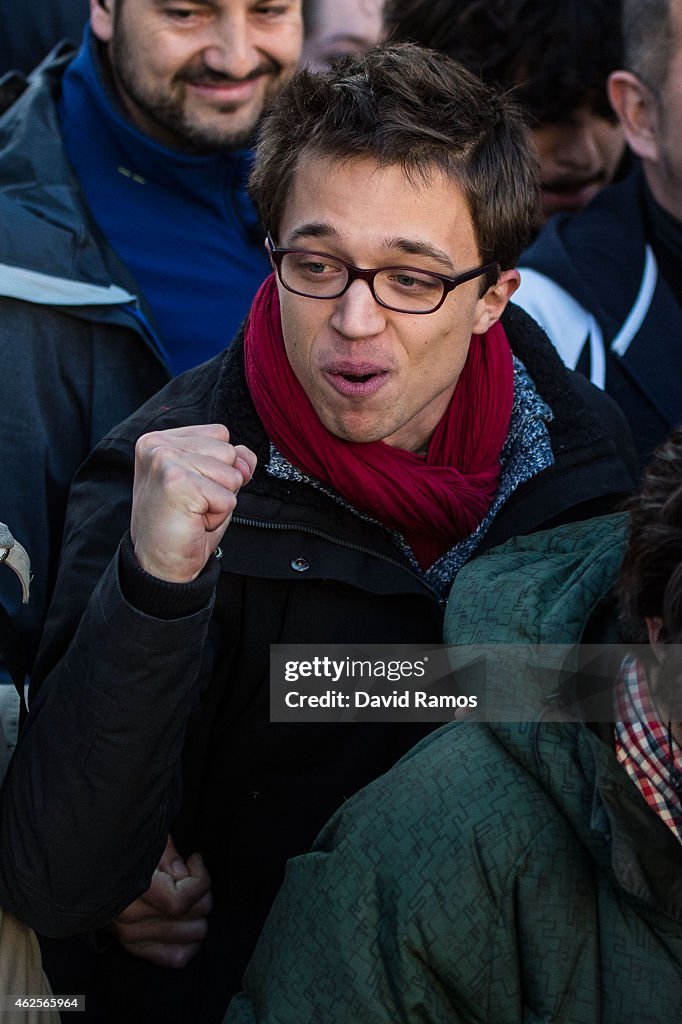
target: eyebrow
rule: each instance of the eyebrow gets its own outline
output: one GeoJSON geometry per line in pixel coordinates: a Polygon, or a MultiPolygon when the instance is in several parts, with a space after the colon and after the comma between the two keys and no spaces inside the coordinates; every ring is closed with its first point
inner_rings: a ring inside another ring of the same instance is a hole
{"type": "Polygon", "coordinates": [[[286,247],[291,247],[302,238],[306,237],[326,239],[327,238],[338,237],[338,233],[331,225],[321,222],[310,222],[301,225],[293,230],[288,238],[286,247]]]}
{"type": "MultiPolygon", "coordinates": [[[[213,9],[217,7],[217,0],[184,0],[189,6],[204,7],[213,9]]],[[[162,9],[172,4],[175,0],[153,0],[153,5],[157,8],[162,9]]]]}
{"type": "Polygon", "coordinates": [[[368,41],[366,37],[352,33],[339,32],[328,36],[323,37],[320,41],[324,46],[328,46],[335,45],[339,43],[349,43],[364,46],[368,46],[368,41]]]}
{"type": "Polygon", "coordinates": [[[432,259],[440,264],[451,272],[455,269],[450,258],[446,253],[430,243],[416,239],[412,239],[400,237],[395,237],[386,240],[385,244],[387,248],[396,249],[408,255],[414,255],[427,257],[432,259]]]}
{"type": "MultiPolygon", "coordinates": [[[[417,239],[395,236],[384,239],[383,246],[388,250],[397,250],[407,255],[420,256],[430,258],[452,273],[455,269],[449,255],[430,243],[417,239]]],[[[301,238],[334,239],[339,238],[337,230],[331,225],[323,222],[311,222],[299,226],[292,231],[288,239],[286,247],[293,247],[301,238]]]]}

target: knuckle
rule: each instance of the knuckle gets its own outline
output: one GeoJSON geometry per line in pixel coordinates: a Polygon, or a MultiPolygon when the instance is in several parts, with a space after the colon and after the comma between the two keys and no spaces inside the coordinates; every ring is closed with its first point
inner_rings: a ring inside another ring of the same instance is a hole
{"type": "Polygon", "coordinates": [[[136,442],[135,449],[136,455],[140,455],[144,456],[149,452],[154,450],[160,445],[164,444],[164,434],[160,431],[153,431],[148,433],[141,435],[136,442]]]}
{"type": "Polygon", "coordinates": [[[197,952],[198,948],[196,944],[175,947],[174,949],[169,949],[167,954],[168,966],[175,969],[180,969],[186,966],[197,952]]]}
{"type": "Polygon", "coordinates": [[[183,483],[189,481],[189,475],[186,469],[182,466],[172,461],[168,461],[168,452],[158,451],[153,454],[153,471],[157,474],[163,485],[169,490],[173,490],[179,487],[183,483]]]}
{"type": "Polygon", "coordinates": [[[114,927],[124,927],[136,922],[140,917],[142,907],[139,900],[137,900],[126,908],[116,917],[112,923],[114,927]]]}
{"type": "Polygon", "coordinates": [[[183,902],[176,890],[164,891],[159,893],[155,901],[156,906],[162,917],[169,918],[175,918],[182,915],[183,911],[183,902]]]}

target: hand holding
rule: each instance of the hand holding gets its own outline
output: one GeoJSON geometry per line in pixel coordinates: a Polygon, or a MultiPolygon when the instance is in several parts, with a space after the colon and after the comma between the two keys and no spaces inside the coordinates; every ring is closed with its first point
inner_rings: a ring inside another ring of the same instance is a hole
{"type": "Polygon", "coordinates": [[[200,854],[194,853],[185,864],[169,836],[168,843],[147,891],[122,912],[112,923],[112,930],[119,942],[127,952],[162,967],[182,968],[196,955],[207,933],[207,919],[212,907],[211,882],[200,854]]]}

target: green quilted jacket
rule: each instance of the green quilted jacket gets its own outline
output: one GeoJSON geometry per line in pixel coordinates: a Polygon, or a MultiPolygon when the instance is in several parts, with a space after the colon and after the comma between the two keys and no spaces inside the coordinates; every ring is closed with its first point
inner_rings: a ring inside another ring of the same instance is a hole
{"type": "MultiPolygon", "coordinates": [[[[486,725],[463,721],[442,728],[422,742],[392,770],[349,800],[322,831],[311,853],[289,861],[287,875],[245,977],[246,991],[233,1000],[225,1019],[230,1024],[599,1024],[673,1024],[682,1020],[682,847],[649,808],[617,763],[608,743],[579,721],[486,725]]],[[[588,623],[597,621],[621,559],[626,526],[624,517],[609,517],[515,540],[476,559],[458,576],[448,607],[446,641],[464,643],[522,640],[571,643],[581,638],[588,623]]]]}

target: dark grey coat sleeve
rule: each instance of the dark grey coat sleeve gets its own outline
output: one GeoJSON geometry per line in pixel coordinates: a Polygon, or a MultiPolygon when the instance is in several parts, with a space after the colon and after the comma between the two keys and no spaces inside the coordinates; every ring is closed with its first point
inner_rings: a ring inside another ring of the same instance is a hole
{"type": "Polygon", "coordinates": [[[58,937],[102,926],[146,889],[164,847],[170,823],[179,800],[179,759],[210,616],[218,565],[209,567],[200,609],[171,619],[144,613],[124,596],[121,584],[125,543],[119,545],[129,519],[132,454],[105,447],[95,452],[74,486],[59,579],[43,645],[36,664],[29,715],[0,795],[0,904],[43,934],[58,937]]]}

